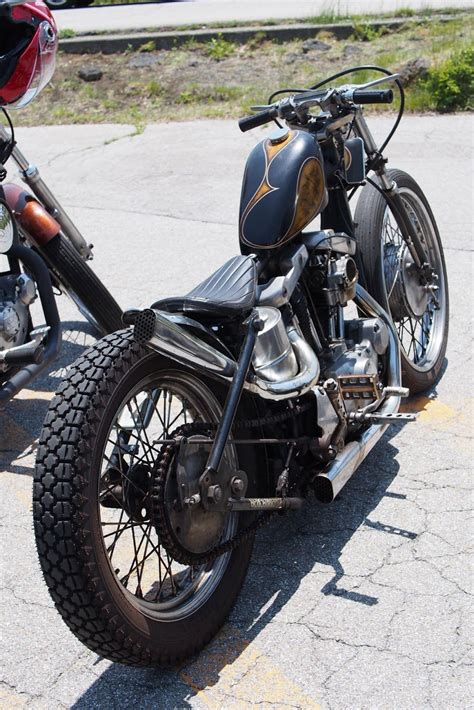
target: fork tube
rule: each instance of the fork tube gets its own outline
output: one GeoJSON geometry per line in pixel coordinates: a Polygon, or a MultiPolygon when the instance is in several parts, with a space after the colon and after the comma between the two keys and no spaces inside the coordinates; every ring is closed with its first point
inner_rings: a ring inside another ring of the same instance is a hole
{"type": "MultiPolygon", "coordinates": [[[[37,166],[30,163],[15,143],[11,157],[18,167],[20,172],[20,177],[30,188],[34,194],[58,222],[61,226],[65,235],[84,258],[92,258],[92,253],[91,248],[87,243],[83,236],[59,202],[41,177],[37,166]]],[[[9,141],[10,138],[4,126],[0,126],[0,141],[9,141]]]]}
{"type": "MultiPolygon", "coordinates": [[[[361,111],[358,111],[355,115],[354,120],[355,130],[358,136],[363,139],[366,153],[371,160],[377,153],[378,149],[373,136],[361,111]]],[[[386,175],[385,165],[382,161],[379,167],[375,171],[380,178],[383,190],[389,191],[393,188],[393,184],[386,175]]]]}
{"type": "MultiPolygon", "coordinates": [[[[411,255],[418,269],[428,263],[427,256],[415,227],[409,217],[406,210],[405,205],[398,191],[396,184],[390,180],[386,173],[385,163],[381,156],[375,171],[380,180],[382,192],[395,217],[395,218],[401,229],[402,235],[407,245],[411,255]]],[[[370,159],[377,157],[378,149],[372,134],[362,113],[359,111],[355,114],[354,121],[356,134],[363,139],[366,153],[370,159]]]]}

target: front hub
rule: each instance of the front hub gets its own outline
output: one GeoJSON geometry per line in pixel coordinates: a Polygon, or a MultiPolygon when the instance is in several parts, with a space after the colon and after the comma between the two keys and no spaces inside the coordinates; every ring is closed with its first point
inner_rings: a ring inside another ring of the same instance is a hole
{"type": "Polygon", "coordinates": [[[400,248],[393,245],[388,245],[392,252],[386,256],[385,263],[385,278],[389,300],[390,311],[394,320],[399,321],[407,317],[419,318],[424,314],[428,306],[429,290],[422,282],[418,269],[414,263],[408,248],[405,244],[400,248]]]}

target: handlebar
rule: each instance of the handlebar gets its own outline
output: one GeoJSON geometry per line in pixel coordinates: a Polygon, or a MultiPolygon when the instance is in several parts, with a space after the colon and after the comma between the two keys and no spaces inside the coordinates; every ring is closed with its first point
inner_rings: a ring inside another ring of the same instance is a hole
{"type": "Polygon", "coordinates": [[[257,113],[251,116],[245,117],[240,119],[238,123],[241,131],[244,132],[265,124],[269,122],[274,119],[277,115],[277,108],[271,108],[257,113]]]}
{"type": "Polygon", "coordinates": [[[373,90],[355,89],[352,94],[352,101],[357,104],[368,104],[372,103],[377,104],[388,103],[392,103],[393,99],[393,92],[391,89],[381,90],[373,90]]]}
{"type": "Polygon", "coordinates": [[[311,106],[319,105],[323,111],[330,111],[334,115],[333,111],[345,106],[350,109],[354,109],[354,104],[374,104],[391,103],[393,99],[393,91],[389,89],[372,89],[368,87],[399,75],[392,75],[381,80],[377,80],[361,86],[354,85],[319,91],[306,91],[283,99],[273,104],[257,108],[264,109],[251,116],[245,117],[239,120],[239,129],[244,132],[265,124],[274,119],[278,118],[285,120],[301,119],[301,114],[307,111],[311,106]]]}

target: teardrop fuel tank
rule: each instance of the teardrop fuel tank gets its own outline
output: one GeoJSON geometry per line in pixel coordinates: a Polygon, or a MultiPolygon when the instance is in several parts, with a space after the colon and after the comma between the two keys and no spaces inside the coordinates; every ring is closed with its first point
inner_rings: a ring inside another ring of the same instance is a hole
{"type": "Polygon", "coordinates": [[[327,195],[321,150],[315,138],[306,132],[281,128],[255,146],[248,158],[244,174],[240,207],[239,236],[243,250],[275,249],[289,242],[323,210],[327,203],[327,195]]]}

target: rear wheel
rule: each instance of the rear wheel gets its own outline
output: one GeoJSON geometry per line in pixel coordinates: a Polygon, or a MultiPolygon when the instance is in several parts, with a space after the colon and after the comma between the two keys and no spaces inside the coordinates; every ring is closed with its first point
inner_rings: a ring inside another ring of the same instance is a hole
{"type": "MultiPolygon", "coordinates": [[[[172,662],[191,655],[206,644],[224,622],[242,586],[253,546],[250,538],[233,550],[204,565],[178,564],[160,537],[153,519],[153,479],[162,441],[181,425],[201,422],[218,423],[222,411],[223,391],[136,344],[127,330],[101,340],[73,365],[52,403],[39,442],[34,488],[34,516],[37,545],[44,576],[56,606],[73,633],[92,650],[112,660],[135,665],[148,665],[172,662]]],[[[205,531],[201,516],[199,532],[208,542],[221,542],[236,534],[241,520],[237,514],[225,513],[205,531]]],[[[230,445],[224,454],[231,465],[237,467],[236,451],[230,445]]]]}
{"type": "Polygon", "coordinates": [[[432,387],[440,376],[445,357],[448,336],[449,302],[446,268],[440,235],[431,209],[420,187],[411,176],[399,170],[389,170],[387,176],[397,184],[408,214],[415,227],[437,277],[436,290],[432,293],[420,282],[401,230],[381,193],[369,184],[362,190],[355,213],[356,235],[360,249],[369,291],[391,315],[397,332],[400,345],[403,383],[414,394],[432,387]]]}

